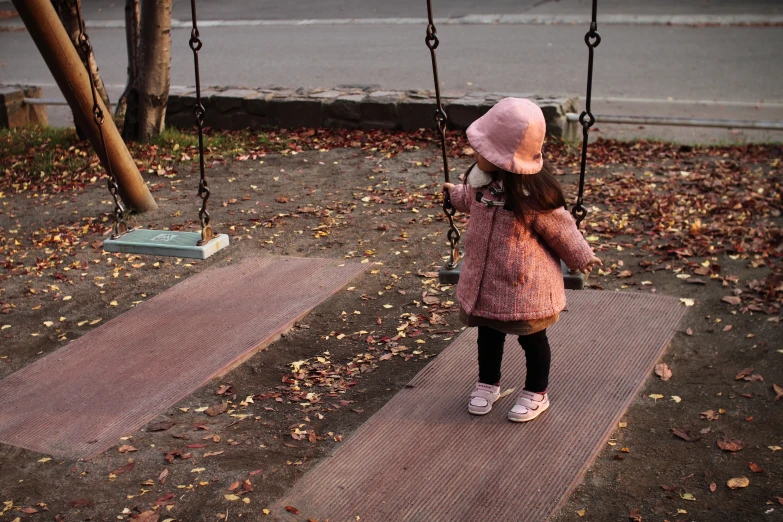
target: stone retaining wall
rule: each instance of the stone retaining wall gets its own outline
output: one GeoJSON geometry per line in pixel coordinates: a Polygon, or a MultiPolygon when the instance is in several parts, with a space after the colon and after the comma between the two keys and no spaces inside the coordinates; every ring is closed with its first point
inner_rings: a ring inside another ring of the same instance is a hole
{"type": "Polygon", "coordinates": [[[37,125],[40,126],[46,126],[48,122],[46,106],[42,105],[30,105],[24,103],[24,98],[42,98],[42,89],[36,86],[16,85],[9,85],[7,86],[0,86],[0,128],[12,128],[37,125]]]}
{"type": "MultiPolygon", "coordinates": [[[[257,129],[267,126],[290,128],[305,127],[415,130],[422,128],[434,128],[435,92],[426,90],[390,91],[368,87],[321,89],[291,89],[280,87],[261,88],[213,87],[202,91],[202,102],[206,110],[205,125],[224,130],[257,129]]],[[[499,100],[508,96],[529,98],[541,107],[546,118],[548,135],[573,140],[574,125],[566,120],[566,113],[580,111],[578,98],[524,94],[472,92],[449,92],[442,95],[444,109],[448,115],[450,129],[465,129],[499,100]]],[[[168,125],[181,128],[192,128],[195,123],[193,112],[196,92],[192,90],[172,90],[169,97],[166,120],[168,125]]]]}

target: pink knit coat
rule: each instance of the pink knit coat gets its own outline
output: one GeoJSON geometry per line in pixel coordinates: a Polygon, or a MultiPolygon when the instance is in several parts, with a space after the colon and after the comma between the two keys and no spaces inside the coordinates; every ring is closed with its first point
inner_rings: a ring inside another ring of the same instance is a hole
{"type": "MultiPolygon", "coordinates": [[[[451,202],[458,211],[470,214],[469,224],[463,240],[465,254],[457,290],[457,299],[466,314],[504,321],[533,320],[552,316],[565,308],[566,302],[560,259],[571,269],[580,269],[591,260],[594,253],[577,228],[574,217],[563,207],[544,213],[531,213],[521,222],[514,213],[499,206],[488,206],[475,200],[477,189],[469,185],[457,184],[450,191],[451,202]]],[[[480,189],[486,199],[495,199],[486,186],[480,189]]]]}

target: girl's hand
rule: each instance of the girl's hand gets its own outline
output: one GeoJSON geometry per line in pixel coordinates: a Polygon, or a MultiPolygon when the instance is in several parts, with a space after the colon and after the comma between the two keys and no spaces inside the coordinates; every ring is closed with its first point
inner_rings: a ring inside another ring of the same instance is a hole
{"type": "Polygon", "coordinates": [[[455,185],[451,183],[444,183],[443,186],[443,190],[446,190],[450,192],[450,191],[455,185]]]}
{"type": "Polygon", "coordinates": [[[597,256],[593,256],[589,262],[578,270],[584,274],[590,273],[595,265],[603,266],[602,262],[597,256]]]}

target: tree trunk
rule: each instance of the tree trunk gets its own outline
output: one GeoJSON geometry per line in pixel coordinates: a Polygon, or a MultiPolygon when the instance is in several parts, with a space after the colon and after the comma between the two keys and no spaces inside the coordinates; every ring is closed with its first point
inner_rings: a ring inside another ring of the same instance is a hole
{"type": "Polygon", "coordinates": [[[140,34],[137,58],[137,77],[127,97],[127,107],[123,135],[126,139],[146,142],[163,131],[165,124],[165,116],[170,84],[171,0],[141,0],[141,13],[140,34]]]}
{"type": "Polygon", "coordinates": [[[127,103],[127,98],[138,74],[138,65],[137,65],[139,38],[140,22],[140,15],[139,0],[126,0],[125,11],[126,35],[126,45],[128,58],[127,77],[126,87],[118,100],[114,119],[125,118],[127,103]]]}
{"type": "MultiPolygon", "coordinates": [[[[101,78],[97,64],[93,53],[89,56],[84,55],[79,45],[79,38],[80,30],[78,14],[81,7],[80,0],[52,0],[52,3],[56,10],[60,19],[76,49],[88,73],[92,75],[98,94],[106,107],[110,107],[110,101],[101,78]]],[[[77,131],[82,138],[83,133],[77,125],[77,131]]]]}

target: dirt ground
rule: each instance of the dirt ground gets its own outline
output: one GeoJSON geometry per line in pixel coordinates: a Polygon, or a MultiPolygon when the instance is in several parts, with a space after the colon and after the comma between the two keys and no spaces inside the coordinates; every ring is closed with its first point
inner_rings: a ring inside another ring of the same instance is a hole
{"type": "MultiPolygon", "coordinates": [[[[380,133],[341,135],[345,147],[313,150],[320,135],[303,132],[284,147],[256,146],[209,159],[210,209],[216,231],[231,234],[231,246],[205,261],[104,253],[100,245],[110,223],[110,198],[101,179],[58,185],[30,181],[26,186],[13,176],[26,166],[5,153],[0,205],[0,379],[199,271],[267,254],[368,260],[373,267],[308,315],[276,343],[224,377],[196,391],[141,430],[129,434],[113,448],[87,462],[56,458],[0,444],[0,520],[43,521],[177,520],[182,521],[271,520],[262,511],[392,397],[461,331],[452,287],[440,287],[433,276],[446,254],[446,224],[440,205],[440,150],[426,141],[395,137],[400,146],[389,148],[380,133]],[[305,408],[291,383],[302,369],[314,368],[319,356],[323,365],[350,375],[354,383],[335,385],[339,400],[305,408]],[[227,402],[250,417],[208,416],[201,408],[227,402]],[[401,332],[413,348],[397,350],[401,332]]],[[[783,337],[779,326],[783,296],[781,212],[782,149],[775,145],[705,149],[642,142],[626,144],[600,141],[592,147],[586,204],[591,213],[583,229],[606,266],[590,278],[591,291],[655,292],[680,297],[689,310],[662,361],[672,373],[665,381],[651,370],[643,389],[582,481],[553,516],[553,521],[783,521],[783,389],[783,337]]],[[[197,229],[197,173],[191,150],[144,155],[145,177],[161,209],[133,218],[138,227],[197,229]]],[[[549,146],[570,202],[575,194],[578,151],[556,143],[549,146]]],[[[453,177],[470,165],[462,141],[452,148],[453,177]]]]}

